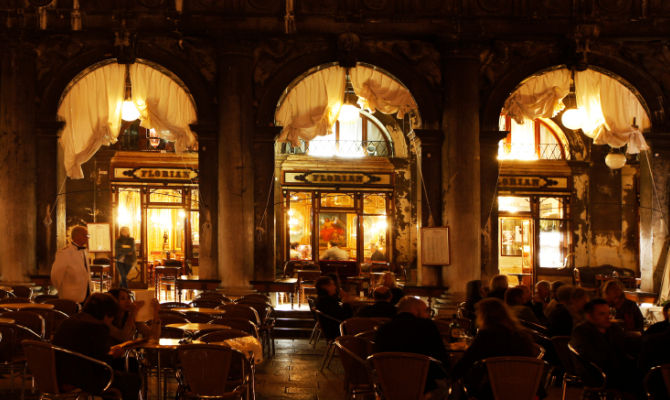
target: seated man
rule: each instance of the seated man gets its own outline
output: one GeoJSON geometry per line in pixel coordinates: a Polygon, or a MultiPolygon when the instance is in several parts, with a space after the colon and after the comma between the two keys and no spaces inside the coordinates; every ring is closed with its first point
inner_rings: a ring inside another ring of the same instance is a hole
{"type": "Polygon", "coordinates": [[[505,297],[505,302],[510,308],[516,317],[520,320],[527,321],[538,324],[540,323],[533,312],[531,308],[524,304],[524,291],[521,286],[516,286],[518,287],[510,288],[505,292],[504,299],[505,297]]]}
{"type": "Polygon", "coordinates": [[[643,333],[646,335],[651,335],[666,332],[670,326],[669,316],[670,308],[670,302],[667,302],[662,309],[662,313],[665,320],[655,323],[647,328],[647,330],[643,333]]]}
{"type": "Polygon", "coordinates": [[[392,318],[397,314],[397,309],[390,302],[392,297],[390,289],[384,286],[380,286],[374,289],[373,296],[375,302],[374,304],[361,308],[356,315],[358,317],[377,317],[392,318]]]}
{"type": "Polygon", "coordinates": [[[322,253],[320,259],[323,260],[328,260],[345,261],[349,260],[349,254],[347,250],[341,249],[336,241],[332,240],[328,242],[328,249],[322,253]]]}
{"type": "MultiPolygon", "coordinates": [[[[77,352],[110,364],[112,357],[121,357],[125,351],[119,347],[110,347],[111,339],[108,326],[113,321],[119,310],[119,304],[110,294],[94,293],[87,299],[81,312],[62,322],[54,336],[53,345],[77,352]]],[[[61,384],[69,384],[97,396],[106,382],[98,369],[94,368],[90,362],[72,357],[64,354],[59,354],[57,360],[58,379],[61,384]]],[[[121,392],[124,400],[134,400],[138,398],[141,381],[138,375],[124,372],[115,371],[112,386],[121,392]]]]}
{"type": "Polygon", "coordinates": [[[351,307],[347,304],[342,304],[339,297],[338,288],[334,280],[329,276],[321,276],[316,281],[315,286],[317,293],[317,298],[315,304],[316,309],[325,314],[333,318],[324,317],[319,319],[320,324],[327,339],[332,340],[339,336],[339,324],[344,320],[352,316],[352,312],[351,307]]]}
{"type": "Polygon", "coordinates": [[[642,332],[644,325],[644,319],[636,303],[635,302],[625,298],[623,286],[619,281],[613,280],[607,282],[603,290],[603,297],[606,299],[610,306],[615,308],[616,312],[615,318],[623,321],[623,328],[627,331],[635,331],[642,332]]]}
{"type": "Polygon", "coordinates": [[[574,289],[571,285],[563,285],[557,290],[556,297],[556,305],[547,317],[548,319],[548,330],[549,336],[570,336],[573,328],[573,318],[569,308],[572,294],[574,289]]]}
{"type": "Polygon", "coordinates": [[[641,381],[635,369],[634,359],[626,353],[624,330],[620,326],[611,323],[609,317],[609,305],[605,299],[594,299],[587,303],[584,309],[586,314],[586,321],[574,328],[570,344],[587,360],[594,363],[603,370],[607,376],[607,383],[609,387],[621,390],[632,394],[639,393],[641,389],[641,381]]]}
{"type": "MultiPolygon", "coordinates": [[[[398,303],[398,314],[389,322],[379,327],[375,339],[374,352],[405,352],[421,354],[432,357],[442,362],[444,367],[448,367],[448,356],[438,328],[433,321],[429,319],[429,314],[426,303],[421,300],[411,296],[405,296],[398,303]]],[[[439,366],[431,364],[426,381],[426,392],[435,390],[442,386],[438,381],[446,378],[445,370],[439,366]]]]}

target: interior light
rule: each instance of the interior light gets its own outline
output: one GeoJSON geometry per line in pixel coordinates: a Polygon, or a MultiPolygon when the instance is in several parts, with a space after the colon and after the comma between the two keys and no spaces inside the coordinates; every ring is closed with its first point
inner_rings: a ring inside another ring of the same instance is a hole
{"type": "Polygon", "coordinates": [[[561,118],[562,124],[567,128],[572,130],[576,130],[581,128],[585,119],[585,113],[584,109],[580,108],[572,108],[565,110],[561,118]]]}
{"type": "Polygon", "coordinates": [[[359,113],[360,109],[353,105],[349,104],[344,104],[340,109],[338,120],[345,122],[350,122],[354,121],[359,117],[359,113]]]}
{"type": "Polygon", "coordinates": [[[180,210],[178,213],[179,218],[183,218],[182,219],[186,217],[186,214],[184,210],[180,210]]]}

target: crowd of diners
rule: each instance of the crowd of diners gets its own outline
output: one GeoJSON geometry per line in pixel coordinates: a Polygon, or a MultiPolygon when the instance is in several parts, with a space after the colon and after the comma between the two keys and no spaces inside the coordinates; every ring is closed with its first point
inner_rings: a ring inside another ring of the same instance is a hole
{"type": "MultiPolygon", "coordinates": [[[[339,289],[335,276],[323,276],[316,281],[317,297],[315,307],[335,319],[320,319],[326,338],[333,339],[339,335],[337,320],[342,321],[353,316],[390,318],[390,321],[377,327],[373,345],[374,352],[406,352],[422,354],[440,361],[441,365],[431,365],[425,387],[427,399],[445,398],[449,394],[461,389],[468,396],[480,399],[493,398],[481,361],[489,357],[506,356],[537,357],[540,350],[533,329],[542,330],[544,337],[569,336],[571,345],[587,360],[595,364],[606,374],[608,389],[616,390],[624,398],[645,398],[642,382],[644,376],[652,367],[670,362],[670,323],[668,319],[670,304],[663,306],[664,320],[645,328],[645,322],[637,303],[625,298],[623,285],[617,280],[607,281],[600,292],[593,292],[561,282],[538,281],[533,289],[523,285],[509,288],[507,276],[497,274],[486,286],[480,279],[468,282],[466,288],[466,301],[460,305],[460,317],[472,320],[471,343],[464,352],[455,356],[446,350],[444,333],[438,329],[425,302],[412,296],[401,297],[396,303],[391,301],[391,285],[378,286],[372,293],[375,303],[355,312],[347,301],[347,293],[339,289]]],[[[542,384],[537,394],[540,399],[547,395],[542,384]]]]}

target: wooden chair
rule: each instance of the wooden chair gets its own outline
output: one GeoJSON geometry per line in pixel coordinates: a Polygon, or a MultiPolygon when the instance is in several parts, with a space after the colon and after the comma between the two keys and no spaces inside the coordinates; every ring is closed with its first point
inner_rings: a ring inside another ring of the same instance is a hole
{"type": "Polygon", "coordinates": [[[530,357],[493,357],[482,360],[487,369],[490,383],[495,400],[532,400],[536,398],[536,394],[544,373],[545,362],[536,358],[530,357]]]}
{"type": "Polygon", "coordinates": [[[335,339],[335,346],[338,348],[345,375],[344,380],[347,393],[347,398],[350,399],[357,395],[374,394],[374,388],[371,377],[371,371],[366,361],[367,358],[370,354],[370,343],[366,340],[359,337],[347,335],[343,335],[335,339]]]}
{"type": "Polygon", "coordinates": [[[55,400],[68,399],[76,399],[84,395],[89,396],[89,394],[84,392],[79,388],[68,385],[63,385],[59,383],[56,365],[56,354],[59,353],[85,361],[106,374],[106,384],[99,390],[105,399],[114,398],[121,399],[120,393],[117,390],[109,388],[113,380],[114,373],[111,367],[103,362],[79,353],[51,345],[51,344],[39,341],[31,340],[23,340],[22,345],[25,352],[28,367],[34,378],[42,398],[47,398],[55,400]]]}
{"type": "Polygon", "coordinates": [[[396,400],[419,399],[423,398],[425,385],[430,363],[433,362],[440,362],[427,356],[413,353],[395,352],[381,352],[369,356],[367,360],[371,365],[374,372],[375,387],[381,394],[385,400],[396,400]]]}
{"type": "Polygon", "coordinates": [[[389,321],[389,318],[365,317],[353,317],[345,320],[341,322],[340,327],[340,331],[341,335],[355,335],[359,333],[364,331],[373,330],[377,327],[389,321]]]}
{"type": "Polygon", "coordinates": [[[306,290],[311,291],[315,293],[315,283],[318,278],[322,275],[320,270],[306,270],[302,269],[297,271],[297,279],[298,287],[297,285],[298,297],[298,307],[304,301],[305,297],[306,290]]]}
{"type": "Polygon", "coordinates": [[[187,398],[199,398],[240,399],[244,391],[241,386],[237,386],[233,390],[229,390],[229,378],[233,356],[237,351],[227,347],[207,344],[187,344],[179,347],[177,352],[183,378],[182,395],[187,398]]]}
{"type": "Polygon", "coordinates": [[[48,299],[43,302],[46,304],[53,304],[55,309],[61,311],[70,316],[71,316],[79,312],[80,307],[79,304],[71,300],[65,299],[48,299]]]}

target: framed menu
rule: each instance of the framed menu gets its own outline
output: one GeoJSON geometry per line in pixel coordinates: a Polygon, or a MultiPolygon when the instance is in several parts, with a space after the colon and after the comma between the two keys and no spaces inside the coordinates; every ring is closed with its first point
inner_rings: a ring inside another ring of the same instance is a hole
{"type": "Polygon", "coordinates": [[[422,248],[421,252],[422,258],[421,264],[425,265],[450,265],[450,254],[449,231],[449,227],[425,227],[421,229],[421,244],[422,248]]]}
{"type": "Polygon", "coordinates": [[[89,237],[88,247],[90,252],[94,253],[99,252],[111,252],[111,242],[110,223],[88,223],[87,226],[89,237]]]}

